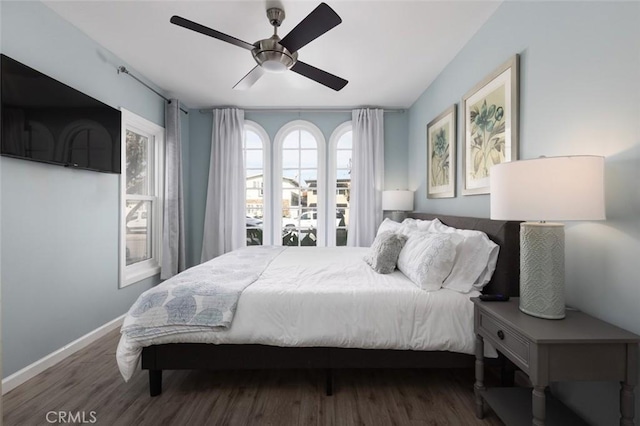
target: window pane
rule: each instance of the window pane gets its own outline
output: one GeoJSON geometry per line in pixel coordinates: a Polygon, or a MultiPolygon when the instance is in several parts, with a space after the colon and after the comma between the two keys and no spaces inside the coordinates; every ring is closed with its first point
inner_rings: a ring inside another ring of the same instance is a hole
{"type": "Polygon", "coordinates": [[[301,168],[317,168],[318,157],[317,150],[301,150],[301,168]]]}
{"type": "Polygon", "coordinates": [[[350,170],[351,168],[351,161],[352,151],[350,150],[338,150],[337,153],[337,168],[340,169],[346,169],[350,170]]]}
{"type": "Polygon", "coordinates": [[[139,262],[150,259],[153,255],[152,250],[152,201],[127,200],[126,203],[126,258],[126,265],[130,265],[139,262]]]}
{"type": "Polygon", "coordinates": [[[347,241],[348,231],[346,228],[340,228],[336,229],[336,246],[345,246],[347,245],[347,241]]]}
{"type": "Polygon", "coordinates": [[[282,164],[283,168],[296,168],[300,167],[300,150],[283,150],[283,159],[282,164]]]}
{"type": "Polygon", "coordinates": [[[317,178],[318,174],[316,169],[309,169],[300,171],[301,181],[301,186],[309,188],[317,188],[317,178]]]}
{"type": "Polygon", "coordinates": [[[341,136],[337,143],[337,149],[351,149],[352,147],[352,131],[350,131],[341,136]]]}
{"type": "Polygon", "coordinates": [[[300,242],[300,246],[317,246],[317,229],[301,229],[299,237],[300,242]]]}
{"type": "Polygon", "coordinates": [[[258,134],[253,131],[249,130],[245,130],[245,134],[244,147],[246,149],[261,149],[262,147],[262,141],[259,136],[258,134]]]}
{"type": "Polygon", "coordinates": [[[316,140],[312,134],[310,132],[302,130],[301,132],[300,130],[300,147],[303,148],[312,148],[316,149],[317,148],[317,144],[316,140]]]}
{"type": "Polygon", "coordinates": [[[317,220],[317,211],[314,209],[303,208],[299,220],[299,227],[304,229],[311,228],[317,228],[318,225],[317,220]]]}
{"type": "Polygon", "coordinates": [[[246,241],[247,245],[263,245],[263,226],[261,205],[249,204],[249,200],[247,203],[246,232],[246,241]]]}
{"type": "Polygon", "coordinates": [[[263,245],[263,231],[261,228],[257,229],[253,229],[247,228],[246,233],[246,242],[247,246],[258,245],[263,245]]]}
{"type": "Polygon", "coordinates": [[[245,150],[246,154],[245,167],[248,169],[252,168],[257,169],[261,169],[263,166],[263,150],[245,150]]]}
{"type": "Polygon", "coordinates": [[[293,228],[287,228],[287,229],[283,231],[282,240],[282,245],[285,246],[298,246],[299,244],[298,231],[293,228]]]}
{"type": "Polygon", "coordinates": [[[250,179],[254,179],[258,178],[263,179],[263,170],[261,169],[246,169],[245,172],[247,179],[247,187],[252,186],[249,182],[250,179]]]}
{"type": "Polygon", "coordinates": [[[300,207],[300,190],[291,188],[289,189],[282,189],[282,203],[283,209],[293,207],[300,207]]]}
{"type": "Polygon", "coordinates": [[[295,169],[293,170],[283,170],[283,177],[284,179],[282,183],[284,189],[285,188],[289,188],[293,187],[298,188],[299,186],[299,181],[298,183],[299,175],[299,170],[295,169]]]}
{"type": "Polygon", "coordinates": [[[336,171],[336,177],[338,180],[342,180],[345,179],[350,180],[350,171],[348,170],[340,170],[340,169],[336,171]]]}
{"type": "Polygon", "coordinates": [[[126,193],[130,194],[149,195],[149,186],[150,188],[148,164],[149,158],[149,138],[127,129],[126,132],[126,193]]]}
{"type": "Polygon", "coordinates": [[[262,204],[250,203],[246,203],[246,228],[263,228],[263,213],[262,204]]]}
{"type": "Polygon", "coordinates": [[[286,149],[291,148],[295,149],[299,148],[299,132],[297,131],[293,131],[286,136],[283,142],[283,148],[286,149]]]}

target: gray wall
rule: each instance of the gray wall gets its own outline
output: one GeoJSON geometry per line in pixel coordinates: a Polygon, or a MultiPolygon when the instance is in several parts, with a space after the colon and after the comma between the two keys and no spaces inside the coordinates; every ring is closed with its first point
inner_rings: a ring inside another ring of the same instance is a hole
{"type": "MultiPolygon", "coordinates": [[[[213,122],[211,113],[201,113],[196,110],[191,110],[189,115],[190,149],[190,180],[189,193],[190,201],[187,208],[187,213],[189,222],[187,256],[189,265],[199,264],[200,259],[209,167],[211,138],[213,122]]],[[[408,112],[402,113],[385,113],[385,189],[407,188],[408,170],[407,171],[408,112]]],[[[302,113],[268,112],[247,112],[244,118],[257,122],[268,132],[272,144],[278,130],[285,124],[291,121],[299,119],[310,121],[319,127],[328,143],[331,135],[335,128],[343,122],[351,120],[351,113],[302,113]]]]}
{"type": "MultiPolygon", "coordinates": [[[[595,316],[640,334],[640,288],[637,277],[637,265],[640,251],[640,2],[505,2],[414,104],[410,110],[409,141],[409,187],[416,190],[417,211],[489,217],[489,197],[485,195],[442,200],[427,200],[425,193],[426,124],[444,109],[454,103],[460,104],[462,96],[482,78],[516,52],[521,54],[521,106],[520,159],[548,156],[586,154],[606,156],[605,172],[607,221],[567,224],[566,241],[566,281],[567,303],[595,316]]],[[[562,383],[553,389],[592,424],[609,425],[618,423],[618,383],[562,383]]],[[[458,195],[461,187],[461,138],[458,142],[458,195]]]]}
{"type": "MultiPolygon", "coordinates": [[[[3,371],[4,378],[126,312],[137,296],[157,281],[150,279],[118,290],[119,175],[77,170],[3,157],[0,161],[1,171],[1,240],[3,371]]],[[[123,62],[39,2],[2,2],[1,49],[3,53],[114,107],[123,107],[161,125],[164,121],[164,101],[127,76],[118,75],[115,68],[123,62]]]]}

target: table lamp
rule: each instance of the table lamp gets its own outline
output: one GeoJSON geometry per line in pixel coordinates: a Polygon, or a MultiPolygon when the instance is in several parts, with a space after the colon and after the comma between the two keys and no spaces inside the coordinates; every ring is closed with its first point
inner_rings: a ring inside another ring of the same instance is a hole
{"type": "Polygon", "coordinates": [[[604,187],[604,158],[599,156],[567,156],[563,157],[542,157],[537,159],[508,162],[493,166],[490,171],[491,203],[491,220],[530,220],[520,225],[520,310],[528,315],[548,319],[561,319],[565,317],[565,299],[564,282],[565,276],[564,227],[563,223],[551,223],[546,220],[572,221],[605,220],[604,187]]]}
{"type": "Polygon", "coordinates": [[[385,211],[392,211],[391,219],[397,222],[402,222],[406,217],[406,212],[413,210],[413,191],[405,190],[389,190],[383,191],[382,198],[382,209],[385,211]]]}

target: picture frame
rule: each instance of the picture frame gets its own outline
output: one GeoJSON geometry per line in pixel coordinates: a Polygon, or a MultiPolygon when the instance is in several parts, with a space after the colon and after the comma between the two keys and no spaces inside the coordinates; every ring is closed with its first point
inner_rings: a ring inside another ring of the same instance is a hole
{"type": "Polygon", "coordinates": [[[456,132],[457,126],[457,105],[455,104],[448,108],[427,124],[427,198],[431,199],[444,198],[451,198],[455,197],[456,180],[456,154],[457,136],[456,132]]]}
{"type": "Polygon", "coordinates": [[[462,102],[462,129],[463,149],[462,156],[463,178],[462,195],[490,194],[490,169],[492,165],[517,160],[518,154],[519,110],[519,55],[516,54],[496,69],[464,95],[462,102]]]}

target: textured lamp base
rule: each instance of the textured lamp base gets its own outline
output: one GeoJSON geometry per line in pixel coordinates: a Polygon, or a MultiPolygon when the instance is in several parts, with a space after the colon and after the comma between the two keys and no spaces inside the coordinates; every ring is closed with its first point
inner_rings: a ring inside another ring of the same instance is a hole
{"type": "Polygon", "coordinates": [[[520,225],[520,246],[521,250],[520,265],[520,310],[528,315],[548,319],[561,319],[565,317],[564,264],[564,225],[559,223],[525,222],[520,225]]]}
{"type": "Polygon", "coordinates": [[[404,211],[392,211],[391,214],[391,218],[393,221],[401,223],[402,222],[407,218],[407,213],[404,211]]]}

